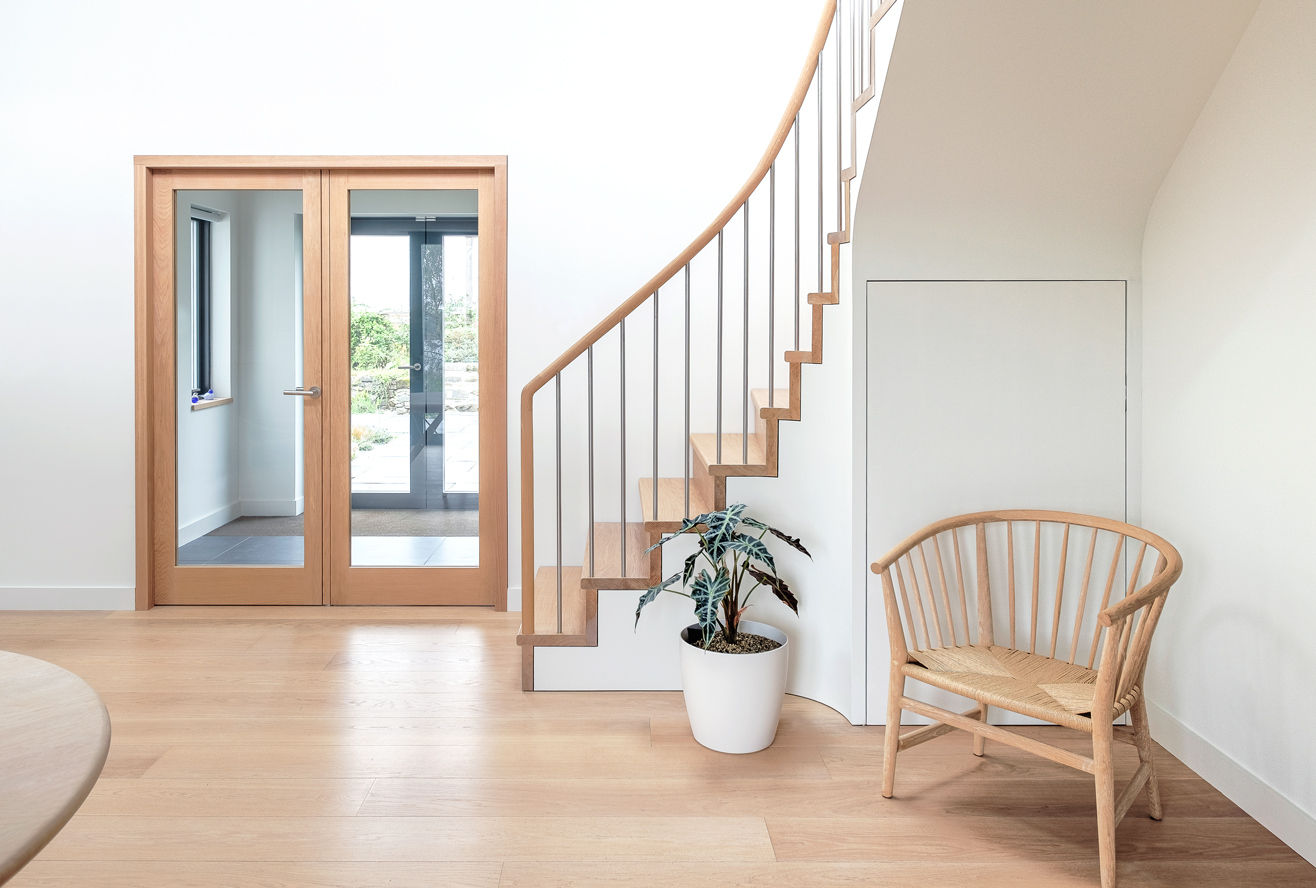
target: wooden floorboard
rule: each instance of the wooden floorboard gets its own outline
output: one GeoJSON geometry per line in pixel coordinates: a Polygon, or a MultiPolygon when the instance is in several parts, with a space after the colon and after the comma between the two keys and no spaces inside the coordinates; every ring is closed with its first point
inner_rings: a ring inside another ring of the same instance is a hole
{"type": "MultiPolygon", "coordinates": [[[[518,616],[481,609],[330,608],[161,608],[145,613],[0,613],[0,648],[46,658],[81,674],[106,699],[114,731],[104,777],[67,828],[11,883],[15,888],[139,886],[365,888],[379,885],[472,888],[564,888],[568,886],[840,886],[972,884],[981,888],[1097,886],[1095,817],[1090,777],[996,744],[975,759],[967,737],[952,735],[901,754],[894,800],[880,799],[882,728],[857,728],[820,703],[788,697],[775,747],[753,756],[724,756],[693,742],[678,693],[524,693],[519,690],[518,616]]],[[[1316,870],[1164,750],[1157,750],[1166,820],[1151,822],[1140,798],[1117,832],[1120,886],[1316,886],[1316,870]]],[[[1061,729],[1027,728],[1023,732],[1081,752],[1087,738],[1061,729]]],[[[1115,760],[1122,779],[1137,767],[1133,749],[1120,746],[1115,760]]]]}

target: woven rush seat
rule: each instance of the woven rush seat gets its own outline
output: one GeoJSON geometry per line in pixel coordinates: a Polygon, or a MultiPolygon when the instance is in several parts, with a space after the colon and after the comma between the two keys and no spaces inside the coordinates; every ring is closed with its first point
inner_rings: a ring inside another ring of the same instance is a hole
{"type": "MultiPolygon", "coordinates": [[[[994,705],[1047,721],[1091,732],[1091,718],[1098,675],[1097,671],[1061,660],[996,645],[968,645],[910,652],[909,656],[917,662],[906,664],[904,674],[926,683],[989,705],[994,705]]],[[[1111,712],[1112,719],[1126,712],[1137,697],[1136,691],[1117,701],[1111,712]]]]}

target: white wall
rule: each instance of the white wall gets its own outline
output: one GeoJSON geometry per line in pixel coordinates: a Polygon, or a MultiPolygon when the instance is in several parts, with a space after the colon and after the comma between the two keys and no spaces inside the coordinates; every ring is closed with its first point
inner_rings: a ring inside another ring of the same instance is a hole
{"type": "MultiPolygon", "coordinates": [[[[1003,508],[1060,509],[1123,519],[1126,511],[1125,381],[1126,377],[1125,284],[1119,281],[870,282],[867,388],[872,409],[868,411],[867,550],[877,557],[921,527],[952,515],[1003,508]]],[[[880,579],[870,573],[870,649],[868,662],[868,719],[884,721],[890,660],[880,579]]],[[[1038,575],[1056,577],[1060,570],[1060,528],[1044,528],[1038,575]]],[[[1009,622],[1004,571],[991,585],[996,638],[1006,638],[1009,622]]],[[[1069,595],[1055,642],[1062,653],[1074,645],[1075,596],[1069,595]]],[[[962,700],[910,681],[909,695],[954,710],[962,709],[962,700]]],[[[975,589],[977,570],[970,547],[961,566],[966,588],[975,589]]],[[[1002,568],[1005,563],[1004,531],[988,545],[993,565],[1002,568]]],[[[1026,723],[1032,720],[994,709],[994,723],[1026,723]]],[[[1018,607],[1021,638],[1028,638],[1029,607],[1018,607]]],[[[1085,623],[1095,626],[1097,605],[1094,596],[1085,623]]],[[[1088,542],[1085,531],[1070,546],[1079,553],[1088,542]]],[[[1040,646],[1052,637],[1044,624],[1037,637],[1040,646]]],[[[906,713],[905,723],[927,723],[926,719],[906,713]]],[[[965,532],[963,546],[973,547],[971,532],[965,532]]],[[[946,551],[948,577],[953,557],[946,551]]]]}
{"type": "Polygon", "coordinates": [[[1313,391],[1316,369],[1316,115],[1316,6],[1304,0],[1263,0],[1153,203],[1144,238],[1144,517],[1184,555],[1184,574],[1168,601],[1149,664],[1149,693],[1155,736],[1309,860],[1316,862],[1316,783],[1311,740],[1316,730],[1311,679],[1316,675],[1316,569],[1310,553],[1316,536],[1313,391]]]}
{"type": "MultiPolygon", "coordinates": [[[[812,3],[675,0],[658,8],[585,0],[545,4],[447,4],[402,0],[367,7],[340,1],[304,7],[240,0],[222,9],[154,0],[102,5],[85,1],[61,5],[26,3],[7,10],[0,36],[0,110],[7,130],[0,144],[0,300],[9,336],[0,357],[0,415],[15,432],[0,436],[0,470],[10,506],[0,512],[0,601],[16,607],[130,604],[133,579],[132,158],[133,154],[506,154],[509,158],[509,388],[513,402],[522,384],[685,246],[735,191],[761,153],[795,77],[819,10],[812,3]],[[69,250],[70,206],[92,216],[97,232],[69,250]],[[199,66],[224,82],[197,102],[194,77],[179,76],[184,65],[199,66]],[[410,61],[424,86],[370,75],[410,61]],[[73,411],[61,394],[91,391],[73,411]],[[67,558],[68,540],[78,540],[80,558],[67,558]],[[187,54],[162,51],[183,44],[187,54]]],[[[519,577],[518,461],[509,465],[510,576],[519,577]]],[[[508,444],[517,453],[516,410],[511,410],[508,444]]]]}
{"type": "Polygon", "coordinates": [[[239,419],[237,439],[240,515],[298,515],[303,509],[298,493],[303,469],[303,454],[300,446],[304,405],[302,399],[283,395],[282,390],[301,384],[302,306],[296,286],[302,255],[294,250],[296,220],[303,209],[300,192],[252,191],[241,195],[241,210],[234,222],[234,287],[238,308],[234,373],[236,406],[239,419]]]}
{"type": "Polygon", "coordinates": [[[192,320],[190,207],[194,204],[224,215],[212,223],[212,374],[212,383],[219,397],[231,395],[234,302],[232,298],[233,268],[231,233],[241,195],[230,191],[183,192],[177,196],[175,221],[176,337],[177,510],[178,546],[191,541],[238,517],[237,409],[231,403],[193,412],[190,399],[194,357],[191,340],[192,320]]]}
{"type": "MultiPolygon", "coordinates": [[[[904,9],[873,134],[855,222],[854,354],[865,355],[864,333],[870,326],[864,288],[868,280],[1116,280],[1129,282],[1129,347],[1136,356],[1141,285],[1141,232],[1153,195],[1256,6],[1253,2],[1177,0],[1083,4],[1031,0],[970,4],[949,0],[923,0],[904,9]]],[[[1138,521],[1139,428],[1129,423],[1129,518],[1138,521]]],[[[886,657],[887,636],[879,614],[869,638],[869,659],[886,657]]],[[[872,609],[881,591],[869,574],[857,581],[856,596],[872,609]]],[[[1130,363],[1130,416],[1138,416],[1138,365],[1130,363]]],[[[869,721],[884,720],[884,688],[870,698],[869,721]]],[[[864,484],[856,484],[854,509],[861,516],[881,505],[863,502],[864,484]]],[[[864,423],[855,425],[854,454],[867,453],[864,423]]],[[[864,392],[864,361],[856,360],[852,386],[864,392]]]]}

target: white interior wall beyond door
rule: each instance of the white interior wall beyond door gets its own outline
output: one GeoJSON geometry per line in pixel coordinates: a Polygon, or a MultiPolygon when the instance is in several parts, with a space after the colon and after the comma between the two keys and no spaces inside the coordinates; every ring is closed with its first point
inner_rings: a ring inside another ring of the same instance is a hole
{"type": "MultiPolygon", "coordinates": [[[[870,281],[867,293],[867,561],[871,562],[913,532],[937,519],[979,510],[1009,508],[1052,509],[1126,518],[1126,286],[1124,281],[870,281]]],[[[867,608],[867,721],[880,724],[885,718],[888,645],[879,578],[869,573],[867,608]]],[[[949,706],[956,698],[929,693],[924,699],[949,706]]]]}

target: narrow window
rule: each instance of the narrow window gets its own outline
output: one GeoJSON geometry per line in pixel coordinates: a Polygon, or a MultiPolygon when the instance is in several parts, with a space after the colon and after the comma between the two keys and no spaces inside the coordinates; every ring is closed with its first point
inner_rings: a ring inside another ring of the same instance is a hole
{"type": "Polygon", "coordinates": [[[199,397],[212,389],[211,370],[212,360],[212,225],[211,220],[195,217],[191,220],[192,294],[193,394],[199,397]]]}

